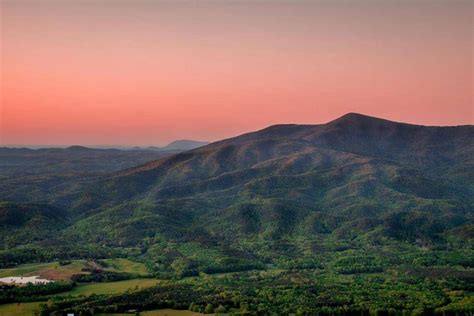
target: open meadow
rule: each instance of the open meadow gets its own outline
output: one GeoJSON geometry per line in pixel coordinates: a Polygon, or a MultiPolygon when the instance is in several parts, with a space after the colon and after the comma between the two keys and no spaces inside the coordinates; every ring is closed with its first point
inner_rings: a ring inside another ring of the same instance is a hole
{"type": "Polygon", "coordinates": [[[144,289],[149,287],[154,286],[160,283],[159,279],[147,278],[140,278],[136,279],[126,280],[121,281],[111,282],[95,283],[85,284],[81,284],[71,290],[71,291],[59,293],[58,296],[87,296],[95,294],[96,295],[115,294],[124,293],[128,291],[134,291],[144,289]]]}
{"type": "Polygon", "coordinates": [[[25,303],[13,303],[0,305],[0,316],[30,316],[35,314],[35,312],[38,312],[40,308],[40,304],[44,303],[42,302],[29,302],[25,303]]]}

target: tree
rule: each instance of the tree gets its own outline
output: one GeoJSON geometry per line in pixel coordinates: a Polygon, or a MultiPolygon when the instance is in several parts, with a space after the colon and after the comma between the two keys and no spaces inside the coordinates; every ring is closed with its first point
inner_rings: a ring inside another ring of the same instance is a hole
{"type": "Polygon", "coordinates": [[[225,313],[227,311],[225,307],[222,305],[220,305],[213,311],[217,314],[221,313],[225,313]]]}
{"type": "Polygon", "coordinates": [[[204,312],[207,314],[213,313],[214,312],[214,308],[212,304],[210,302],[205,308],[204,312]]]}

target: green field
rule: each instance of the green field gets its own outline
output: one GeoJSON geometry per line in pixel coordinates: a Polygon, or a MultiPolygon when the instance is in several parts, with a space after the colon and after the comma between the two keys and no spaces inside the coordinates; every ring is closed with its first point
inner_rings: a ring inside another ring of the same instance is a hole
{"type": "Polygon", "coordinates": [[[93,294],[116,294],[125,292],[128,290],[134,290],[141,289],[157,285],[160,281],[156,279],[151,279],[141,278],[139,279],[135,279],[113,282],[99,283],[95,283],[79,285],[71,291],[67,292],[60,293],[60,296],[64,296],[71,295],[75,296],[82,295],[87,296],[93,294]]]}
{"type": "Polygon", "coordinates": [[[39,310],[39,306],[42,302],[31,302],[27,303],[16,303],[0,305],[0,316],[27,316],[34,315],[35,311],[39,310]]]}
{"type": "MultiPolygon", "coordinates": [[[[157,310],[140,312],[140,315],[145,316],[190,316],[203,315],[203,314],[190,311],[186,310],[160,309],[162,310],[157,310]]],[[[131,314],[97,314],[97,316],[124,316],[129,315],[131,314]]],[[[210,315],[214,315],[212,314],[207,314],[210,315]]]]}
{"type": "Polygon", "coordinates": [[[109,266],[105,268],[107,269],[106,270],[110,271],[130,273],[144,276],[149,274],[149,273],[146,267],[143,263],[137,262],[122,258],[115,258],[113,259],[108,259],[102,260],[109,266]]]}
{"type": "MultiPolygon", "coordinates": [[[[16,303],[0,305],[0,316],[27,316],[34,315],[35,311],[39,311],[39,305],[45,302],[30,302],[28,303],[16,303]]],[[[164,309],[160,310],[157,310],[141,312],[140,315],[151,316],[188,316],[203,315],[201,314],[186,310],[181,310],[164,309]]],[[[92,287],[82,289],[79,293],[86,296],[87,291],[94,289],[92,287]]],[[[103,316],[122,316],[129,315],[131,314],[97,314],[103,316]]],[[[112,292],[106,292],[102,287],[101,290],[105,292],[99,293],[101,294],[112,294],[112,292]]],[[[121,284],[122,288],[128,288],[122,284],[121,284]]],[[[114,284],[119,283],[124,283],[122,282],[114,282],[114,284]]],[[[149,286],[149,283],[145,284],[149,286]]]]}
{"type": "Polygon", "coordinates": [[[184,316],[203,315],[200,313],[198,313],[186,310],[181,310],[165,309],[161,309],[163,310],[146,311],[141,313],[141,315],[150,316],[184,316]]]}
{"type": "MultiPolygon", "coordinates": [[[[67,265],[61,266],[58,262],[27,264],[21,265],[14,268],[0,269],[0,277],[17,276],[25,276],[38,275],[50,279],[63,280],[69,279],[72,275],[83,272],[81,270],[86,267],[92,265],[83,260],[76,260],[67,265]]],[[[157,279],[145,278],[134,279],[114,282],[80,284],[72,290],[67,292],[58,293],[57,296],[88,296],[92,294],[116,294],[123,293],[129,290],[133,291],[153,286],[161,282],[157,279]]],[[[125,259],[106,259],[107,271],[124,272],[144,276],[149,275],[144,264],[135,262],[125,259]]],[[[0,316],[27,315],[34,315],[35,310],[38,310],[40,302],[32,303],[17,303],[0,305],[0,316]]],[[[190,314],[173,314],[176,315],[192,315],[190,314]]],[[[165,314],[155,314],[159,316],[165,314]]],[[[166,315],[174,315],[169,313],[166,315]]]]}

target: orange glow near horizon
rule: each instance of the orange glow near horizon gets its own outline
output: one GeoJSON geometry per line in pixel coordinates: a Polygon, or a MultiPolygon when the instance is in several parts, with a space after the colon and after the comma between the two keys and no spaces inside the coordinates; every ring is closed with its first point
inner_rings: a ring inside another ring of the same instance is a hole
{"type": "Polygon", "coordinates": [[[398,121],[429,125],[474,124],[473,95],[473,5],[471,1],[342,1],[199,1],[91,0],[85,1],[7,0],[1,2],[1,65],[0,144],[71,144],[94,145],[104,144],[157,145],[176,139],[216,140],[280,123],[323,123],[349,112],[357,112],[398,121]]]}

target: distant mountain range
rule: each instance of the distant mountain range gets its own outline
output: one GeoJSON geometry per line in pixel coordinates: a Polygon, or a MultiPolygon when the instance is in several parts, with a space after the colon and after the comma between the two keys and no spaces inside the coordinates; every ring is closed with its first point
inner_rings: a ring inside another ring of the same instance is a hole
{"type": "Polygon", "coordinates": [[[43,200],[50,194],[55,195],[65,187],[75,187],[77,183],[82,182],[88,183],[100,175],[128,168],[178,153],[206,143],[186,140],[188,141],[175,141],[164,147],[142,148],[94,148],[79,146],[44,148],[0,147],[0,192],[1,199],[15,201],[43,200]]]}
{"type": "Polygon", "coordinates": [[[177,140],[163,147],[150,147],[142,148],[138,147],[130,148],[93,148],[81,146],[72,146],[64,148],[39,148],[35,149],[16,147],[0,147],[0,176],[9,175],[47,174],[76,173],[86,174],[93,173],[104,173],[123,169],[144,163],[148,161],[158,159],[173,154],[203,146],[209,143],[189,140],[177,140]]]}
{"type": "MultiPolygon", "coordinates": [[[[108,247],[141,247],[144,256],[154,257],[156,245],[168,244],[168,252],[162,253],[163,259],[170,264],[190,255],[169,245],[192,243],[197,249],[213,249],[224,258],[251,258],[265,261],[265,251],[273,251],[284,256],[303,256],[303,246],[323,249],[336,241],[347,246],[381,244],[393,241],[421,244],[430,244],[453,238],[472,238],[474,229],[474,126],[430,127],[399,123],[352,113],[325,124],[317,125],[277,125],[134,166],[127,162],[129,168],[84,179],[68,178],[59,185],[51,179],[34,184],[9,180],[10,189],[0,187],[1,197],[12,202],[3,206],[5,216],[11,213],[7,209],[22,207],[10,203],[20,201],[43,204],[47,211],[35,213],[48,217],[52,208],[63,210],[53,220],[63,222],[57,238],[83,244],[91,243],[108,247]]],[[[4,247],[16,247],[25,243],[23,237],[22,223],[15,223],[15,229],[4,243],[4,247]]],[[[196,142],[171,143],[167,148],[180,149],[196,146],[196,142]]]]}
{"type": "Polygon", "coordinates": [[[207,145],[209,142],[196,141],[190,140],[176,140],[178,141],[174,141],[163,147],[150,146],[148,147],[143,148],[139,147],[135,147],[135,149],[143,149],[150,150],[167,152],[170,151],[183,151],[190,150],[207,145]]]}

